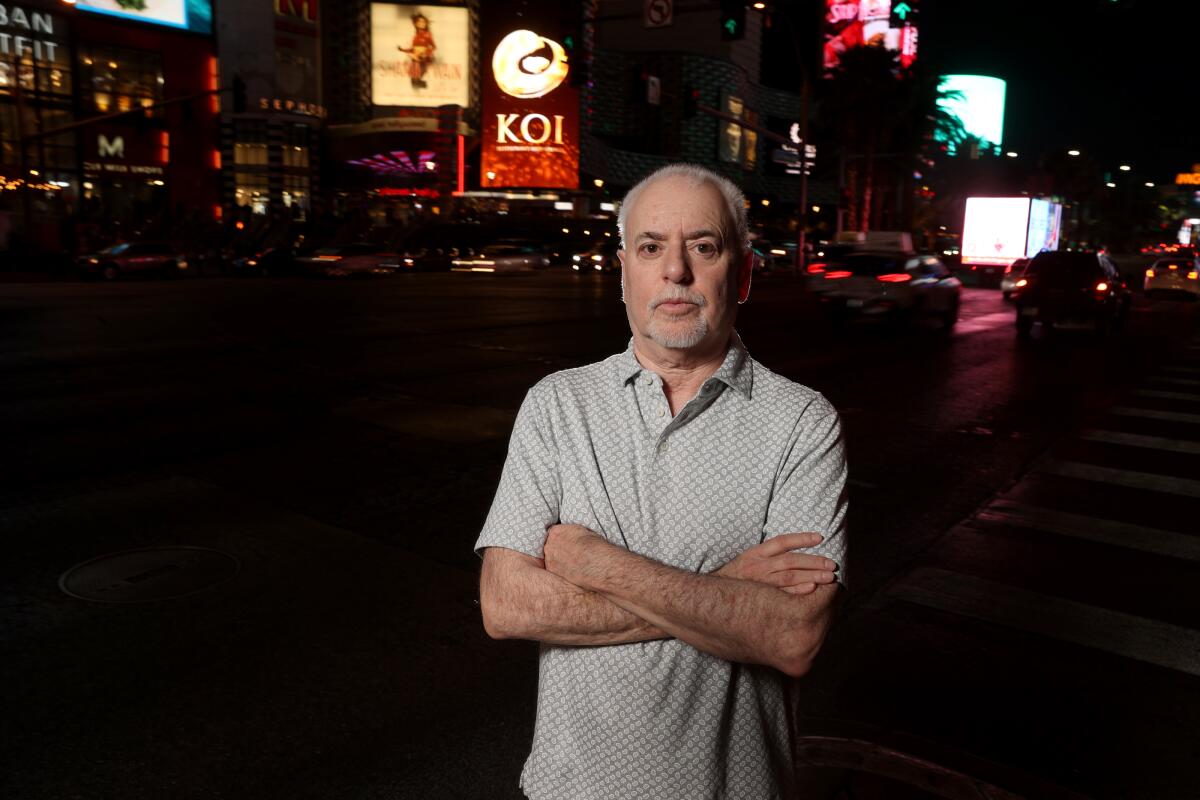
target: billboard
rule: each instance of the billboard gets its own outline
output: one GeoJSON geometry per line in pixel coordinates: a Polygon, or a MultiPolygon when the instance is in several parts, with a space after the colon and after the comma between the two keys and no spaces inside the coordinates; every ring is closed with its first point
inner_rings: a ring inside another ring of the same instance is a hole
{"type": "Polygon", "coordinates": [[[75,4],[80,11],[102,14],[147,23],[167,26],[204,34],[211,34],[213,30],[212,0],[78,0],[75,4]]]}
{"type": "MultiPolygon", "coordinates": [[[[998,154],[1002,143],[1006,90],[1006,81],[990,76],[956,74],[943,76],[938,87],[943,92],[957,92],[956,96],[940,98],[938,105],[961,122],[965,133],[978,138],[990,144],[998,154]]],[[[947,142],[950,154],[955,154],[956,142],[947,142]]]]}
{"type": "Polygon", "coordinates": [[[1030,207],[1025,253],[1026,257],[1031,257],[1044,250],[1058,250],[1061,225],[1062,205],[1046,200],[1033,198],[1030,207]]]}
{"type": "Polygon", "coordinates": [[[372,103],[377,106],[435,107],[443,105],[469,106],[470,70],[469,45],[469,12],[467,8],[383,3],[371,3],[371,49],[372,103]]]}
{"type": "Polygon", "coordinates": [[[963,229],[961,254],[963,264],[1006,266],[1026,254],[1030,199],[1026,197],[972,197],[967,199],[963,229]]]}
{"type": "Polygon", "coordinates": [[[578,189],[580,92],[567,80],[572,67],[562,43],[547,36],[544,28],[527,12],[522,23],[530,27],[518,29],[499,27],[485,33],[484,60],[487,72],[483,81],[483,135],[481,151],[481,186],[578,189]]]}
{"type": "Polygon", "coordinates": [[[825,0],[825,12],[823,26],[823,64],[827,72],[836,68],[839,64],[843,53],[856,47],[867,46],[879,46],[898,53],[901,66],[908,67],[915,61],[917,53],[918,31],[916,24],[918,0],[825,0]]]}

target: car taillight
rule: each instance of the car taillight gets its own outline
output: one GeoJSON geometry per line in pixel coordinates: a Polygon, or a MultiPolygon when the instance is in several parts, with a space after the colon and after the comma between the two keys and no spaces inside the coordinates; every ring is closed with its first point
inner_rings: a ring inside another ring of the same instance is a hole
{"type": "Polygon", "coordinates": [[[882,282],[893,283],[901,283],[911,281],[911,275],[904,273],[896,273],[894,274],[886,274],[878,276],[877,279],[882,282]]]}
{"type": "Polygon", "coordinates": [[[825,272],[825,279],[839,279],[851,277],[853,273],[846,271],[834,271],[830,272],[825,272]]]}
{"type": "Polygon", "coordinates": [[[1011,263],[1010,265],[1006,266],[1004,272],[1006,275],[1011,273],[1012,269],[1011,263]]]}
{"type": "Polygon", "coordinates": [[[1095,287],[1095,292],[1107,292],[1109,288],[1108,284],[1105,282],[1099,282],[1095,287]]]}
{"type": "Polygon", "coordinates": [[[819,274],[825,272],[826,263],[822,262],[816,262],[808,265],[806,272],[812,274],[819,274]]]}

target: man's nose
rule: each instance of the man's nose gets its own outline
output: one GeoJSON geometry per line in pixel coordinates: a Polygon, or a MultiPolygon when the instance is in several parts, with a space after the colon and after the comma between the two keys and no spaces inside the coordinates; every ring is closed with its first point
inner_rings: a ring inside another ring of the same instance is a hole
{"type": "Polygon", "coordinates": [[[663,263],[664,278],[674,283],[685,283],[691,279],[691,272],[686,245],[668,246],[663,263]]]}

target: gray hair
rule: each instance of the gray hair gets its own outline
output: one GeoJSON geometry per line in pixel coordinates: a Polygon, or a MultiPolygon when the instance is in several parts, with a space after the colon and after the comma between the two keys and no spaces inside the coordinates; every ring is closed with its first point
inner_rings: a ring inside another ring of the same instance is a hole
{"type": "Polygon", "coordinates": [[[715,187],[722,195],[735,228],[735,237],[739,255],[745,252],[749,244],[749,227],[745,199],[741,190],[729,179],[705,167],[690,163],[674,163],[660,168],[648,175],[630,189],[622,201],[617,220],[618,231],[622,248],[627,247],[626,236],[627,213],[642,191],[652,183],[662,178],[679,177],[689,179],[695,183],[707,183],[715,187]]]}

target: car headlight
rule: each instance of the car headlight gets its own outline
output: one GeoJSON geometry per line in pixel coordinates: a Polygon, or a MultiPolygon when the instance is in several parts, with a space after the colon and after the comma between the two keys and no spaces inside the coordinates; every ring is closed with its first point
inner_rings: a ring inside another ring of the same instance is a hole
{"type": "Polygon", "coordinates": [[[596,254],[591,256],[591,260],[595,262],[599,262],[603,261],[603,256],[599,254],[596,254]]]}
{"type": "Polygon", "coordinates": [[[579,262],[583,259],[580,255],[576,254],[572,256],[572,260],[575,262],[579,262]]]}

